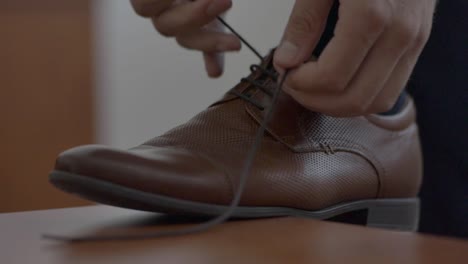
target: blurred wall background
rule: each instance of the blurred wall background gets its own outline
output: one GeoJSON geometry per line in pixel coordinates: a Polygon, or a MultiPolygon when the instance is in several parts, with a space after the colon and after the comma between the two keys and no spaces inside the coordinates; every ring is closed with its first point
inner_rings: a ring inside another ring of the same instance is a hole
{"type": "MultiPolygon", "coordinates": [[[[96,104],[97,110],[97,138],[99,142],[122,147],[130,147],[141,143],[185,121],[220,97],[243,77],[249,74],[249,65],[259,61],[245,46],[239,54],[231,54],[227,56],[224,76],[216,81],[206,78],[201,53],[181,49],[172,39],[166,39],[158,35],[149,21],[135,15],[128,0],[102,0],[94,2],[95,36],[96,43],[95,56],[97,68],[97,79],[98,99],[96,104]]],[[[233,0],[233,8],[227,16],[227,21],[263,54],[278,44],[294,0],[233,0]]]]}
{"type": "MultiPolygon", "coordinates": [[[[50,0],[1,0],[0,5],[0,89],[0,138],[3,142],[0,154],[0,212],[6,212],[83,205],[90,203],[62,193],[48,185],[47,176],[58,153],[73,146],[92,143],[100,143],[125,148],[139,144],[187,120],[220,97],[243,77],[249,74],[249,65],[258,62],[256,57],[244,47],[241,53],[227,55],[224,77],[216,80],[208,79],[205,74],[201,54],[178,47],[174,40],[162,38],[154,30],[150,22],[134,14],[128,0],[76,0],[72,1],[50,0]]],[[[294,0],[234,0],[233,7],[226,20],[264,54],[278,44],[294,0]]]]}

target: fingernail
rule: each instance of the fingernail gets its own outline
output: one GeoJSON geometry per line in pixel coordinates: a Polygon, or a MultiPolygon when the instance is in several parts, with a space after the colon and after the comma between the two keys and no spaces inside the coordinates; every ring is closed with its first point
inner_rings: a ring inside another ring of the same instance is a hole
{"type": "Polygon", "coordinates": [[[216,16],[226,11],[231,7],[232,3],[232,1],[220,0],[213,0],[208,6],[206,10],[206,14],[209,16],[216,16]]]}
{"type": "Polygon", "coordinates": [[[288,41],[285,41],[281,43],[281,44],[277,49],[275,53],[276,61],[282,63],[293,63],[295,58],[296,58],[298,51],[299,50],[297,46],[292,43],[288,41]]]}

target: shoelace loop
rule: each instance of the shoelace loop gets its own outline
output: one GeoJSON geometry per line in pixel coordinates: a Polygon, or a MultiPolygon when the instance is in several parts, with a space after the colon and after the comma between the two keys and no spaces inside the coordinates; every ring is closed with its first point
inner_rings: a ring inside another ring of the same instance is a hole
{"type": "MultiPolygon", "coordinates": [[[[250,66],[250,70],[253,74],[258,71],[260,72],[260,76],[256,80],[249,78],[242,78],[240,82],[249,83],[253,87],[259,89],[266,94],[271,97],[274,95],[273,91],[269,89],[265,84],[266,80],[260,81],[264,75],[265,76],[275,82],[277,82],[278,78],[278,74],[274,71],[268,70],[260,65],[254,64],[250,66]]],[[[249,103],[250,103],[262,111],[265,110],[265,106],[262,105],[258,102],[252,99],[251,95],[252,93],[252,89],[247,89],[246,92],[240,92],[234,89],[229,92],[249,103]]]]}

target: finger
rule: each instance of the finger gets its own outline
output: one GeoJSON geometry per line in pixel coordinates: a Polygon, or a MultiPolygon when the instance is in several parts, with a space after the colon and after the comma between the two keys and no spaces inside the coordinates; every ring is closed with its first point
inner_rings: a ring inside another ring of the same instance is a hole
{"type": "Polygon", "coordinates": [[[162,35],[169,36],[173,36],[184,32],[188,32],[201,27],[212,21],[218,16],[230,9],[232,5],[232,0],[197,0],[199,1],[189,2],[174,6],[159,16],[152,19],[154,26],[162,35]]]}
{"type": "MultiPolygon", "coordinates": [[[[203,52],[204,59],[206,71],[209,77],[214,78],[221,76],[224,70],[225,57],[224,53],[216,52],[203,52]]],[[[218,20],[214,20],[203,28],[206,30],[224,33],[225,29],[224,25],[218,20]]],[[[225,19],[225,12],[219,16],[225,19]]],[[[241,40],[235,40],[240,41],[241,40]]]]}
{"type": "MultiPolygon", "coordinates": [[[[344,95],[348,100],[360,106],[359,109],[362,114],[366,114],[377,96],[382,90],[390,77],[396,66],[413,42],[417,34],[419,27],[408,21],[402,21],[400,20],[393,23],[385,33],[383,33],[364,60],[356,74],[345,90],[344,95]]],[[[345,104],[344,109],[347,109],[345,104]]]]}
{"type": "Polygon", "coordinates": [[[295,100],[306,108],[312,111],[335,117],[346,117],[357,116],[360,115],[350,109],[346,109],[348,110],[344,112],[342,106],[346,103],[343,97],[344,96],[327,94],[318,95],[314,95],[300,90],[295,90],[285,86],[283,89],[295,100]]]}
{"type": "Polygon", "coordinates": [[[154,17],[158,16],[164,11],[170,7],[174,2],[174,0],[131,0],[131,3],[133,8],[138,15],[145,17],[154,17]]]}
{"type": "MultiPolygon", "coordinates": [[[[287,85],[285,88],[286,92],[292,96],[296,100],[310,110],[323,113],[327,115],[338,117],[345,117],[358,116],[366,114],[386,112],[391,109],[407,82],[422,50],[428,38],[428,30],[426,29],[423,33],[419,33],[411,46],[402,50],[406,51],[399,57],[389,76],[377,95],[372,99],[375,90],[370,85],[367,89],[370,95],[356,84],[356,88],[348,90],[355,92],[350,92],[339,94],[319,94],[290,89],[287,85]],[[372,102],[369,106],[369,101],[372,102]]],[[[376,67],[380,67],[385,68],[384,65],[391,64],[391,58],[388,62],[376,67]]],[[[379,82],[377,77],[374,82],[379,82]]],[[[382,39],[382,43],[390,43],[383,41],[382,39]]],[[[375,49],[380,49],[377,45],[375,49]]],[[[390,37],[395,34],[389,34],[390,37]]],[[[383,76],[385,74],[379,73],[383,76]]]]}
{"type": "Polygon", "coordinates": [[[176,37],[177,42],[183,47],[190,49],[197,50],[210,53],[216,52],[237,51],[241,49],[241,43],[239,39],[234,35],[226,33],[220,32],[216,32],[202,29],[191,32],[176,37]]]}
{"type": "Polygon", "coordinates": [[[398,98],[402,90],[405,88],[414,68],[423,49],[428,40],[431,29],[431,25],[423,25],[412,45],[401,58],[382,90],[375,99],[369,109],[370,113],[380,113],[388,111],[391,109],[398,98]]]}
{"type": "Polygon", "coordinates": [[[296,0],[293,10],[283,36],[281,43],[275,53],[274,61],[276,68],[286,69],[296,67],[300,65],[310,57],[322,34],[325,27],[325,24],[333,2],[333,0],[317,0],[313,1],[309,0],[296,0]]]}
{"type": "Polygon", "coordinates": [[[335,117],[351,117],[360,116],[366,113],[365,111],[368,110],[357,100],[349,100],[349,97],[343,95],[337,94],[326,94],[316,95],[308,93],[301,91],[294,90],[286,87],[285,91],[303,106],[312,111],[335,117]]]}
{"type": "Polygon", "coordinates": [[[342,1],[339,13],[340,18],[335,29],[335,35],[324,50],[318,60],[314,62],[309,62],[290,73],[287,84],[293,89],[312,92],[335,93],[343,93],[345,89],[358,70],[371,49],[384,31],[387,25],[389,17],[387,8],[383,5],[385,1],[361,1],[357,2],[353,1],[342,1]],[[368,3],[363,6],[362,3],[368,3]]]}
{"type": "Polygon", "coordinates": [[[222,75],[224,70],[224,53],[203,53],[206,71],[209,77],[214,78],[216,78],[222,75]]]}

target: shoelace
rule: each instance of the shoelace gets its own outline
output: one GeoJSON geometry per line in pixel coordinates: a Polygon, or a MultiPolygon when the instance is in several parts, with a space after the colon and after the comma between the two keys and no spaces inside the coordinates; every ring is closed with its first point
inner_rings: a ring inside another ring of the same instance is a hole
{"type": "MultiPolygon", "coordinates": [[[[159,231],[151,232],[144,234],[106,235],[72,236],[47,234],[43,234],[43,238],[67,242],[83,242],[104,241],[127,240],[135,240],[152,239],[166,237],[181,236],[203,232],[227,221],[235,211],[239,204],[245,188],[249,175],[250,175],[255,157],[261,145],[267,125],[271,118],[277,104],[281,89],[288,74],[287,70],[276,87],[273,92],[268,90],[261,83],[245,78],[242,79],[243,82],[248,82],[260,89],[272,97],[272,102],[258,130],[253,144],[247,155],[245,164],[243,168],[239,182],[239,186],[230,204],[224,213],[212,219],[194,226],[177,230],[159,231]]],[[[217,19],[234,34],[263,62],[263,58],[258,51],[254,48],[235,30],[221,18],[217,19]]],[[[276,74],[258,65],[251,65],[251,71],[260,70],[262,74],[266,75],[276,82],[277,78],[276,74]]],[[[254,101],[249,97],[237,91],[236,95],[258,107],[263,110],[265,107],[254,101]]]]}
{"type": "MultiPolygon", "coordinates": [[[[254,87],[259,89],[265,93],[266,94],[272,97],[275,93],[267,88],[263,83],[263,82],[258,81],[247,78],[243,78],[242,77],[241,82],[245,82],[250,84],[254,87]]],[[[250,103],[262,111],[266,108],[258,102],[254,100],[249,96],[243,93],[236,90],[231,90],[230,93],[250,103]]],[[[250,72],[260,71],[262,75],[266,75],[269,76],[275,83],[277,80],[277,75],[274,73],[268,70],[263,68],[259,65],[251,65],[250,70],[252,71],[250,72]]]]}
{"type": "MultiPolygon", "coordinates": [[[[233,28],[220,17],[217,17],[219,21],[242,41],[262,62],[263,58],[257,50],[247,41],[233,28]]],[[[262,67],[263,66],[255,64],[250,66],[250,71],[253,73],[257,71],[261,71],[261,75],[265,75],[275,82],[277,82],[278,78],[278,74],[267,69],[262,67]]],[[[259,89],[268,95],[272,97],[274,96],[274,92],[270,90],[261,82],[247,78],[242,78],[240,82],[245,82],[250,84],[254,87],[259,89]]],[[[230,93],[250,103],[259,109],[263,111],[265,107],[251,98],[245,94],[236,90],[231,90],[230,93]]]]}

